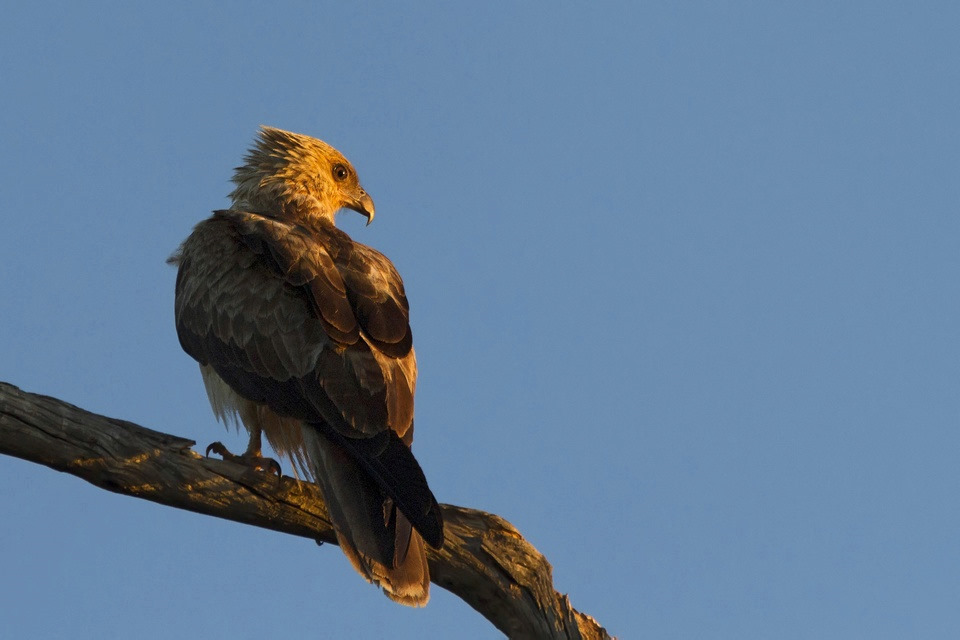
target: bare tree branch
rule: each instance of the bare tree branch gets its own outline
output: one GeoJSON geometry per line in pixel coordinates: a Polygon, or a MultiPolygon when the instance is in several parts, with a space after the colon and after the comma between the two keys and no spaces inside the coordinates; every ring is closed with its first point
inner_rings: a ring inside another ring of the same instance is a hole
{"type": "MultiPolygon", "coordinates": [[[[238,464],[203,457],[192,450],[193,441],[150,430],[129,422],[97,415],[50,397],[25,392],[0,381],[0,452],[70,473],[104,489],[188,510],[333,544],[336,540],[317,486],[285,477],[279,484],[274,476],[252,471],[238,464]]],[[[553,590],[551,565],[511,524],[494,514],[443,504],[446,543],[440,552],[427,548],[432,581],[460,597],[510,638],[607,639],[611,636],[592,618],[573,609],[567,597],[553,590]]]]}

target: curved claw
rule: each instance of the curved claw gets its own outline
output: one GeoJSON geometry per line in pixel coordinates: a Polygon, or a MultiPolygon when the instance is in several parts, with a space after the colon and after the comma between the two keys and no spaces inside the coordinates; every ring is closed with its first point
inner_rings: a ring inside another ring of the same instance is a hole
{"type": "Polygon", "coordinates": [[[270,458],[266,458],[263,460],[267,461],[267,470],[271,473],[276,473],[279,482],[282,480],[282,473],[280,464],[277,461],[270,458]]]}
{"type": "Polygon", "coordinates": [[[260,456],[252,457],[240,456],[240,461],[244,464],[248,465],[255,469],[277,475],[279,481],[282,478],[281,466],[276,460],[260,456]]]}
{"type": "Polygon", "coordinates": [[[232,454],[221,442],[217,441],[212,443],[206,447],[205,455],[210,458],[211,452],[221,456],[226,461],[237,463],[259,471],[264,471],[272,474],[276,474],[278,481],[282,480],[282,472],[280,464],[275,460],[271,458],[262,457],[259,453],[238,455],[232,454]]]}
{"type": "Polygon", "coordinates": [[[206,457],[210,457],[211,452],[218,454],[225,458],[231,454],[229,452],[221,442],[217,441],[210,444],[206,447],[205,454],[206,457]]]}

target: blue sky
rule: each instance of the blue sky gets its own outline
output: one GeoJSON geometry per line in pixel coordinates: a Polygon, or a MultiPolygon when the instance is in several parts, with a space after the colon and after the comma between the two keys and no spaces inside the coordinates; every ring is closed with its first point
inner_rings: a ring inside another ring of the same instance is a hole
{"type": "MultiPolygon", "coordinates": [[[[958,274],[960,134],[960,11],[952,3],[745,3],[485,6],[318,3],[11,4],[0,24],[3,256],[0,283],[0,380],[205,444],[228,436],[212,417],[195,364],[178,347],[171,315],[175,272],[163,262],[199,219],[226,205],[230,176],[261,123],[322,137],[350,157],[378,208],[374,225],[344,213],[341,227],[392,257],[407,285],[420,370],[415,450],[440,501],[495,512],[511,521],[553,563],[556,588],[622,638],[952,638],[960,624],[960,466],[960,362],[958,274]]],[[[0,460],[0,610],[9,637],[147,638],[212,637],[492,638],[499,634],[478,614],[439,587],[425,611],[399,608],[360,580],[335,548],[110,494],[70,477],[13,458],[0,460]]]]}

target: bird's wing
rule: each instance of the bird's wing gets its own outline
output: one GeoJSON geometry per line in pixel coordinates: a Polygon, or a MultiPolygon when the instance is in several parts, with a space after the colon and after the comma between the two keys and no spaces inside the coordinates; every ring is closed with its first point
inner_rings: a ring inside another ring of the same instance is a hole
{"type": "Polygon", "coordinates": [[[400,279],[386,257],[355,244],[335,229],[324,234],[259,215],[236,211],[221,211],[198,226],[180,249],[175,312],[179,339],[185,351],[203,365],[208,365],[241,396],[266,405],[280,415],[295,417],[324,431],[324,435],[349,451],[433,547],[442,544],[442,523],[438,506],[417,463],[408,447],[412,424],[415,369],[405,297],[400,279]]]}
{"type": "Polygon", "coordinates": [[[366,342],[384,377],[386,394],[387,411],[391,428],[409,445],[413,436],[413,413],[416,376],[416,361],[412,346],[412,335],[409,322],[409,308],[401,278],[390,261],[386,257],[369,247],[353,242],[343,232],[331,227],[323,230],[321,243],[330,249],[332,257],[346,288],[346,294],[366,342]]]}

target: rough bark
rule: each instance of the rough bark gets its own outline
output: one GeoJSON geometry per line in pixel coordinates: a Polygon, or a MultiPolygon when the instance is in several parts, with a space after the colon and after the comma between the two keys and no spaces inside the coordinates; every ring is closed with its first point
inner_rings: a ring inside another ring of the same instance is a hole
{"type": "MultiPolygon", "coordinates": [[[[0,381],[0,452],[70,473],[106,490],[196,512],[334,544],[336,540],[317,486],[287,477],[281,479],[230,462],[204,457],[192,450],[193,441],[157,432],[126,421],[100,416],[51,397],[24,392],[16,387],[0,381]]],[[[463,599],[510,638],[605,639],[611,636],[591,617],[574,610],[567,597],[554,591],[550,563],[509,523],[496,515],[451,505],[442,505],[446,541],[441,551],[427,549],[432,581],[463,599]]]]}

